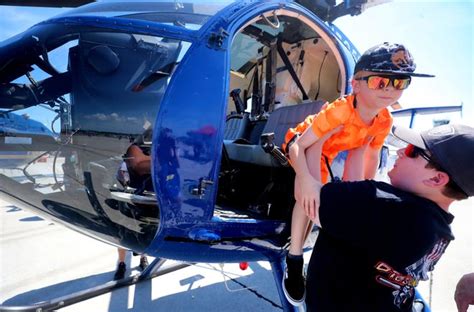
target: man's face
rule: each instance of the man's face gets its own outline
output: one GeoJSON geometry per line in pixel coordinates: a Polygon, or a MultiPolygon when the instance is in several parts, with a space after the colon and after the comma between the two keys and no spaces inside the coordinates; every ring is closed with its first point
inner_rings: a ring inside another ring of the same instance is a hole
{"type": "Polygon", "coordinates": [[[382,88],[373,89],[369,88],[369,81],[365,80],[357,80],[360,79],[366,79],[371,76],[381,76],[391,78],[397,77],[397,75],[383,74],[373,72],[363,71],[357,73],[355,78],[353,79],[352,84],[354,92],[357,96],[358,102],[368,106],[375,109],[381,109],[389,106],[397,102],[400,98],[404,90],[397,90],[393,85],[393,80],[386,86],[382,88]]]}
{"type": "Polygon", "coordinates": [[[425,181],[433,177],[434,169],[425,167],[429,162],[423,157],[419,156],[412,158],[407,156],[405,153],[405,148],[397,150],[397,155],[398,157],[392,169],[388,173],[392,185],[403,190],[417,193],[421,191],[425,181]]]}

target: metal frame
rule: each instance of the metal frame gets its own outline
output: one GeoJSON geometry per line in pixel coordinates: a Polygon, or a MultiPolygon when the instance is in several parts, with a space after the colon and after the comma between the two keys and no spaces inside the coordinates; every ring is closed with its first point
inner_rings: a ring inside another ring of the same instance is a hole
{"type": "Polygon", "coordinates": [[[75,292],[65,296],[59,297],[46,301],[23,306],[0,306],[0,312],[14,311],[31,312],[36,312],[51,311],[63,308],[70,305],[87,300],[123,287],[130,286],[146,280],[182,269],[191,265],[188,263],[181,263],[168,267],[160,269],[167,260],[162,258],[156,258],[143,272],[117,281],[111,281],[101,285],[75,292]]]}

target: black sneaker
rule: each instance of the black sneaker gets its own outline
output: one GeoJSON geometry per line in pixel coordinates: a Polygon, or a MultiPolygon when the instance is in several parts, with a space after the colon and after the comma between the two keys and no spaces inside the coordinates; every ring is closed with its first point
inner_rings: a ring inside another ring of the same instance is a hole
{"type": "Polygon", "coordinates": [[[285,274],[283,277],[282,286],[285,296],[290,303],[294,306],[300,306],[304,304],[306,294],[305,285],[305,279],[303,275],[303,267],[304,261],[302,257],[300,258],[294,259],[287,257],[286,260],[286,265],[285,274]]]}
{"type": "Polygon", "coordinates": [[[147,268],[149,264],[146,256],[141,256],[140,261],[139,267],[141,271],[145,270],[147,268]]]}
{"type": "Polygon", "coordinates": [[[117,267],[117,269],[114,275],[114,280],[119,280],[124,278],[125,277],[126,269],[126,264],[124,262],[120,262],[117,267]]]}

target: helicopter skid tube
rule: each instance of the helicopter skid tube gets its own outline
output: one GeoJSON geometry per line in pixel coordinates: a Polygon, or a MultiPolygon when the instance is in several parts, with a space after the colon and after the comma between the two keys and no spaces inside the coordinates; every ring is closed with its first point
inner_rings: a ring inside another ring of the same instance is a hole
{"type": "Polygon", "coordinates": [[[130,286],[146,280],[182,269],[191,265],[187,263],[178,263],[169,267],[160,269],[166,261],[166,259],[156,258],[143,272],[117,281],[111,281],[104,284],[80,291],[71,294],[46,301],[25,306],[0,306],[0,312],[15,311],[30,312],[36,312],[51,311],[63,308],[70,305],[87,300],[123,287],[130,286]]]}

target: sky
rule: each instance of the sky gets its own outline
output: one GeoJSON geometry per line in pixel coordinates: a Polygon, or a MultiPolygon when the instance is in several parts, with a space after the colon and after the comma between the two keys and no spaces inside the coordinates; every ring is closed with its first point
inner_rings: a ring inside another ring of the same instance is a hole
{"type": "MultiPolygon", "coordinates": [[[[417,65],[417,72],[435,74],[436,78],[414,78],[411,85],[404,93],[400,101],[404,108],[426,106],[459,105],[463,102],[463,113],[451,113],[438,116],[418,116],[415,122],[415,128],[422,129],[431,128],[433,119],[449,118],[453,122],[459,122],[474,126],[474,82],[473,78],[474,64],[474,0],[464,1],[454,1],[396,0],[369,8],[359,16],[348,16],[337,19],[335,23],[347,36],[361,53],[373,46],[386,41],[404,44],[414,58],[417,65]]],[[[15,7],[4,6],[0,11],[0,42],[25,30],[36,23],[65,11],[67,9],[49,8],[15,7]]],[[[407,119],[400,119],[399,123],[408,125],[407,119]]]]}
{"type": "MultiPolygon", "coordinates": [[[[474,1],[408,1],[393,1],[369,8],[359,16],[353,17],[349,16],[338,19],[335,23],[349,38],[358,49],[361,54],[369,48],[385,41],[404,44],[412,55],[417,65],[417,72],[437,75],[435,78],[413,78],[411,85],[404,93],[400,100],[401,105],[406,108],[425,106],[458,105],[463,104],[462,122],[474,126],[474,82],[473,78],[474,64],[474,1]]],[[[431,128],[433,116],[418,116],[415,122],[415,128],[431,128]]],[[[450,113],[434,118],[449,117],[454,122],[461,117],[459,113],[450,113]]]]}

